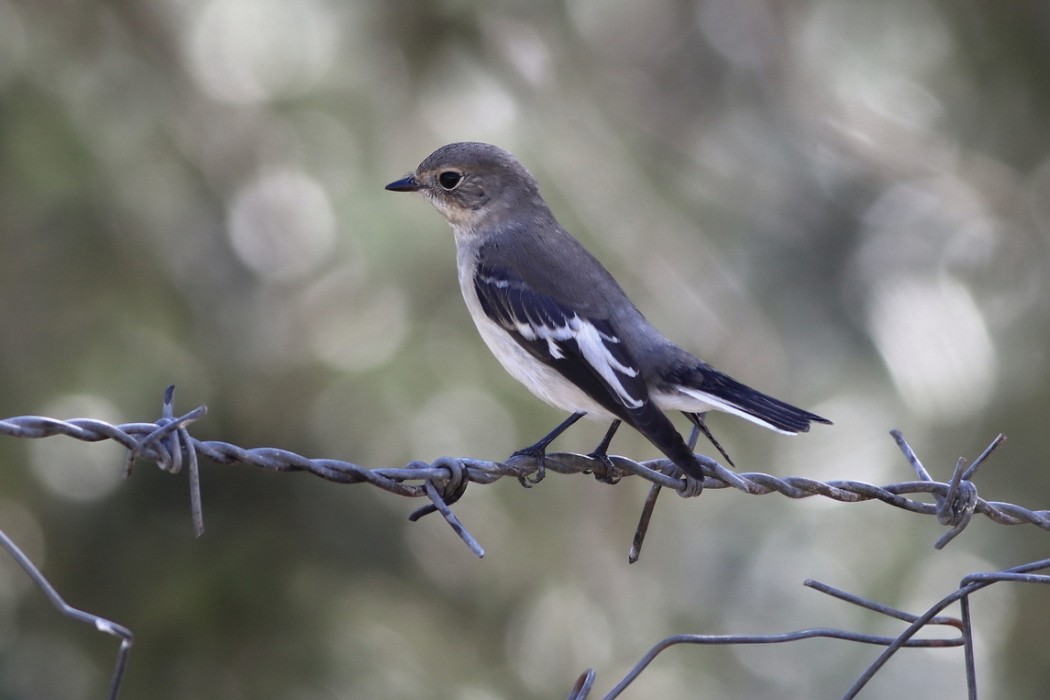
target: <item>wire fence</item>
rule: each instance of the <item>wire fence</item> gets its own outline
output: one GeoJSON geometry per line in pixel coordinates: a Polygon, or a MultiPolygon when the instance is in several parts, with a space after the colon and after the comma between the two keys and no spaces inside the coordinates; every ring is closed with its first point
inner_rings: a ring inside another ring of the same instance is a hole
{"type": "MultiPolygon", "coordinates": [[[[910,624],[896,637],[879,636],[831,628],[814,628],[778,634],[738,635],[679,635],[668,637],[657,643],[602,700],[611,700],[617,697],[664,651],[676,645],[763,645],[785,643],[817,638],[828,638],[886,647],[884,651],[864,670],[843,696],[843,700],[855,698],[880,669],[902,648],[932,648],[963,647],[968,699],[977,700],[978,696],[970,598],[977,592],[995,583],[1012,582],[1050,584],[1050,575],[1033,573],[1050,567],[1050,559],[1044,559],[1001,571],[973,573],[964,577],[958,588],[942,598],[920,615],[914,615],[858,597],[817,581],[807,580],[804,585],[842,600],[910,624]],[[959,636],[915,639],[915,635],[922,629],[932,625],[953,627],[959,636]],[[940,616],[941,611],[956,602],[960,603],[961,617],[940,616]]],[[[597,676],[593,669],[588,669],[579,678],[568,696],[569,700],[584,700],[589,697],[597,676]]]]}
{"type": "MultiPolygon", "coordinates": [[[[819,481],[797,477],[780,478],[756,472],[735,473],[705,455],[697,455],[705,471],[702,484],[684,475],[666,458],[640,462],[613,455],[607,461],[573,453],[553,453],[542,459],[518,455],[503,462],[447,457],[429,463],[416,461],[399,468],[369,468],[342,460],[310,458],[279,448],[244,448],[222,441],[202,441],[190,436],[188,427],[207,412],[203,406],[177,417],[174,413],[174,387],[167,388],[160,418],[152,423],[111,424],[86,417],[63,420],[38,416],[22,416],[0,420],[0,435],[37,439],[62,435],[87,442],[114,441],[129,449],[124,471],[129,477],[137,460],[153,461],[163,470],[176,475],[186,466],[189,476],[191,515],[197,537],[205,532],[198,465],[201,457],[220,464],[244,464],[274,471],[307,472],[328,481],[345,484],[368,483],[390,493],[430,501],[409,516],[412,521],[438,511],[477,557],[485,556],[483,547],[450,509],[463,496],[469,484],[489,484],[508,476],[528,485],[548,471],[564,474],[593,474],[600,482],[613,484],[630,474],[652,482],[629,554],[629,561],[636,562],[660,491],[667,487],[683,497],[694,497],[703,490],[734,489],[750,495],[780,494],[793,499],[820,496],[848,504],[876,500],[911,512],[933,516],[949,529],[934,545],[940,549],[962,532],[976,513],[1003,525],[1031,524],[1050,531],[1050,512],[980,498],[972,478],[1005,438],[1000,433],[972,463],[960,457],[948,482],[934,481],[900,431],[890,431],[918,479],[881,486],[849,480],[819,481]],[[931,500],[914,499],[921,494],[931,500]]],[[[1050,567],[1050,558],[1001,571],[970,574],[957,588],[918,616],[869,601],[816,581],[806,581],[803,585],[910,624],[901,634],[893,638],[827,628],[811,629],[779,634],[743,635],[680,635],[669,637],[656,644],[604,698],[617,698],[665,649],[678,645],[740,645],[786,643],[820,636],[887,647],[842,697],[852,699],[899,649],[918,647],[963,647],[969,698],[977,698],[969,597],[996,582],[1050,583],[1050,576],[1033,573],[1050,567]],[[960,633],[952,638],[914,639],[916,632],[929,625],[951,626],[960,633]],[[957,600],[962,610],[959,618],[938,615],[957,600]]],[[[61,613],[121,639],[108,697],[117,697],[133,638],[130,629],[96,615],[69,606],[36,567],[2,531],[0,543],[61,613]]],[[[589,697],[597,676],[593,669],[582,673],[568,697],[577,700],[589,697]]]]}

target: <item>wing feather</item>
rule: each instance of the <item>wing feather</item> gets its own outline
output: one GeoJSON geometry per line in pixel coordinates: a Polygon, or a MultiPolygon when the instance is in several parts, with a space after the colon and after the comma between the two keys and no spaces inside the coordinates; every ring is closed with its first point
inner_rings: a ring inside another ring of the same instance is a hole
{"type": "Polygon", "coordinates": [[[624,414],[625,410],[637,410],[649,403],[648,389],[638,369],[608,319],[586,318],[567,306],[531,288],[501,269],[480,265],[474,277],[474,285],[482,308],[486,315],[503,328],[536,359],[553,368],[614,414],[629,420],[624,414]]]}
{"type": "Polygon", "coordinates": [[[549,296],[537,291],[503,268],[479,264],[475,271],[474,287],[483,312],[504,330],[535,359],[554,369],[604,408],[642,433],[686,473],[698,479],[703,479],[702,467],[666,415],[652,402],[646,381],[609,319],[586,316],[549,296]]]}

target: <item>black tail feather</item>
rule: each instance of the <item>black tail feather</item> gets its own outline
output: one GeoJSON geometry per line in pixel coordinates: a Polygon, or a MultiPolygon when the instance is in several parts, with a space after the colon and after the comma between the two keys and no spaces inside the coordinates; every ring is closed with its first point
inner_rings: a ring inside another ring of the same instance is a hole
{"type": "Polygon", "coordinates": [[[811,422],[831,424],[830,420],[760,392],[726,375],[706,367],[702,372],[703,379],[699,386],[700,389],[781,430],[795,433],[808,432],[811,422]]]}

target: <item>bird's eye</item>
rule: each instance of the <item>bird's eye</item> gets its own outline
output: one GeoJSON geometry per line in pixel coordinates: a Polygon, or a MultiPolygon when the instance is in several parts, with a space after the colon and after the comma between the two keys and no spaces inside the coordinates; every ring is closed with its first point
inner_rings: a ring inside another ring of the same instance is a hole
{"type": "Polygon", "coordinates": [[[438,177],[438,181],[442,188],[449,190],[453,190],[459,185],[463,178],[463,177],[459,172],[453,171],[444,171],[438,177]]]}

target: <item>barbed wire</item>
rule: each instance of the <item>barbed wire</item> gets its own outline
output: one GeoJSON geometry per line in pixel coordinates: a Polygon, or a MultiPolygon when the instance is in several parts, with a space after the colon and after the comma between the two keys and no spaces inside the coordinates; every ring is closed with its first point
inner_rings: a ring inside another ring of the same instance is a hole
{"type": "MultiPolygon", "coordinates": [[[[24,438],[44,438],[62,435],[87,442],[113,440],[129,450],[124,472],[130,477],[136,459],[151,460],[168,473],[179,473],[185,465],[189,474],[191,509],[196,535],[203,534],[203,513],[198,466],[201,456],[219,464],[244,464],[274,471],[304,471],[337,484],[368,483],[394,494],[431,501],[408,516],[412,521],[432,512],[439,512],[479,558],[485,552],[449,507],[463,496],[469,483],[488,484],[509,476],[523,481],[544,469],[562,474],[591,473],[602,483],[616,483],[623,476],[636,475],[652,483],[629,557],[636,561],[660,489],[669,488],[685,498],[699,495],[699,483],[682,475],[666,458],[639,462],[612,455],[608,462],[573,453],[550,454],[542,463],[534,457],[516,456],[504,462],[447,457],[430,462],[414,461],[400,468],[367,468],[344,460],[313,459],[279,448],[244,448],[222,441],[201,441],[189,435],[188,426],[207,413],[204,405],[178,417],[173,414],[174,386],[166,390],[160,418],[152,423],[111,424],[87,417],[64,420],[38,416],[22,416],[0,420],[0,434],[24,438]]],[[[734,488],[751,496],[778,493],[790,498],[826,497],[846,504],[874,500],[920,514],[932,515],[951,529],[934,544],[940,549],[961,532],[978,512],[1001,525],[1030,524],[1050,530],[1050,512],[980,498],[971,478],[1006,437],[999,434],[971,464],[960,457],[948,482],[937,482],[931,477],[899,430],[890,432],[919,479],[882,486],[847,480],[822,482],[800,477],[778,477],[756,472],[735,473],[705,455],[697,455],[704,469],[703,490],[734,488]],[[922,494],[932,497],[932,503],[907,497],[922,494]]],[[[605,698],[616,698],[666,649],[681,644],[719,645],[770,644],[825,637],[887,647],[856,681],[843,698],[852,699],[899,649],[917,647],[964,647],[969,698],[977,699],[969,596],[993,583],[1011,581],[1050,583],[1050,576],[1031,573],[1050,566],[1050,559],[1001,571],[969,574],[957,588],[918,617],[875,603],[815,581],[806,581],[804,585],[849,602],[909,623],[909,628],[894,638],[827,628],[809,629],[780,634],[746,635],[678,635],[666,638],[651,649],[605,698]],[[916,632],[929,625],[948,625],[960,631],[959,637],[914,640],[916,632]],[[959,600],[962,618],[938,616],[943,609],[959,600]]],[[[133,638],[130,630],[104,618],[70,607],[16,545],[0,530],[0,545],[13,557],[61,613],[122,639],[110,686],[109,699],[117,697],[133,638]]],[[[596,675],[592,668],[581,675],[569,696],[570,700],[584,700],[592,690],[596,675]]],[[[689,443],[695,445],[695,429],[689,443]]]]}
{"type": "MultiPolygon", "coordinates": [[[[530,456],[515,456],[503,462],[459,457],[442,457],[432,462],[414,461],[400,468],[370,468],[338,459],[312,459],[281,448],[246,448],[220,441],[202,441],[191,436],[187,427],[207,413],[203,405],[181,416],[173,415],[174,386],[166,390],[160,419],[152,423],[111,424],[91,418],[58,419],[38,416],[21,416],[0,420],[0,434],[23,438],[44,438],[62,435],[87,442],[113,440],[129,450],[125,470],[130,477],[135,460],[144,459],[173,474],[188,466],[192,517],[198,537],[204,529],[198,465],[201,457],[220,464],[243,464],[273,471],[304,472],[340,484],[366,483],[393,494],[413,498],[426,498],[431,502],[408,516],[414,521],[427,514],[438,511],[478,558],[485,550],[449,508],[463,496],[468,484],[490,484],[506,476],[522,480],[540,471],[540,460],[530,456]]],[[[1050,531],[1050,511],[980,498],[972,478],[1005,437],[999,434],[971,464],[960,457],[948,482],[933,480],[899,430],[891,434],[919,478],[881,486],[852,480],[819,481],[803,477],[778,477],[758,472],[735,472],[704,455],[696,455],[704,470],[703,490],[712,491],[731,488],[750,495],[778,494],[795,499],[820,496],[848,504],[876,500],[913,513],[935,516],[940,523],[950,528],[934,545],[940,549],[960,533],[977,513],[1003,525],[1029,524],[1050,531]],[[930,495],[932,503],[909,496],[930,495]]],[[[652,483],[629,557],[636,561],[659,490],[667,488],[686,498],[699,494],[698,482],[684,476],[665,458],[636,462],[621,456],[610,456],[608,462],[576,453],[554,453],[543,458],[544,471],[562,474],[592,474],[605,483],[616,483],[622,476],[638,476],[652,483]]]]}

